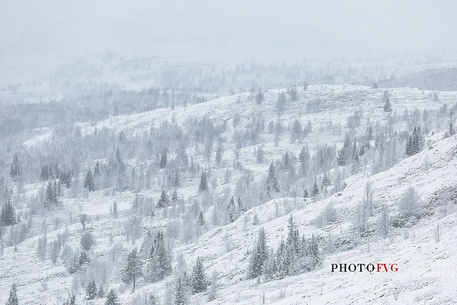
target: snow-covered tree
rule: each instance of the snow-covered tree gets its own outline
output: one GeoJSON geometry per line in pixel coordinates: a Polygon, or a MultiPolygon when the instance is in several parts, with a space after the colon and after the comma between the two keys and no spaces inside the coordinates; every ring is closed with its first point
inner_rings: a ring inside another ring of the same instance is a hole
{"type": "Polygon", "coordinates": [[[185,284],[183,284],[183,280],[180,278],[178,278],[176,282],[175,293],[174,305],[183,305],[187,304],[187,300],[185,284]]]}
{"type": "Polygon", "coordinates": [[[3,206],[1,211],[0,218],[0,225],[3,226],[11,226],[15,224],[16,224],[17,220],[16,213],[14,208],[10,199],[8,199],[3,206]]]}
{"type": "Polygon", "coordinates": [[[93,175],[90,169],[89,169],[86,175],[86,176],[84,184],[84,188],[87,188],[89,192],[91,192],[95,191],[95,184],[93,175]]]}
{"type": "Polygon", "coordinates": [[[275,192],[280,192],[280,189],[274,166],[273,163],[271,163],[268,172],[268,174],[266,182],[267,193],[271,198],[272,193],[275,192]]]}
{"type": "Polygon", "coordinates": [[[166,245],[165,240],[163,233],[159,231],[156,236],[150,251],[146,266],[146,279],[150,282],[155,282],[161,280],[171,273],[172,269],[171,264],[171,256],[168,250],[166,245]]]}
{"type": "Polygon", "coordinates": [[[388,90],[384,91],[383,97],[384,107],[383,106],[384,112],[392,112],[392,106],[391,106],[388,90]]]}
{"type": "Polygon", "coordinates": [[[200,257],[197,257],[197,260],[192,273],[192,293],[194,294],[206,291],[208,286],[208,282],[204,268],[202,261],[200,257]]]}
{"type": "Polygon", "coordinates": [[[413,217],[419,218],[422,214],[422,201],[420,196],[414,187],[409,187],[406,191],[401,197],[397,203],[400,210],[401,215],[404,217],[408,217],[415,216],[413,217]]]}
{"type": "Polygon", "coordinates": [[[138,252],[136,248],[134,248],[130,253],[127,258],[127,264],[123,271],[122,281],[128,284],[132,283],[132,291],[135,291],[135,287],[137,279],[143,275],[142,270],[142,262],[138,256],[138,252]]]}
{"type": "Polygon", "coordinates": [[[208,188],[207,176],[205,171],[202,171],[199,187],[199,191],[202,192],[206,191],[208,188]]]}
{"type": "Polygon", "coordinates": [[[5,305],[19,305],[19,303],[17,295],[17,288],[15,283],[13,283],[12,288],[11,288],[9,297],[5,305]]]}
{"type": "Polygon", "coordinates": [[[268,252],[267,245],[266,234],[264,228],[260,228],[257,241],[255,248],[254,248],[250,258],[248,270],[248,278],[255,278],[261,275],[263,271],[265,263],[267,259],[268,252]]]}
{"type": "Polygon", "coordinates": [[[89,300],[95,299],[97,296],[97,289],[96,284],[94,280],[91,280],[86,287],[86,299],[89,300]]]}
{"type": "Polygon", "coordinates": [[[116,292],[114,291],[116,290],[111,289],[108,294],[105,303],[105,305],[121,305],[121,304],[118,297],[116,292]]]}

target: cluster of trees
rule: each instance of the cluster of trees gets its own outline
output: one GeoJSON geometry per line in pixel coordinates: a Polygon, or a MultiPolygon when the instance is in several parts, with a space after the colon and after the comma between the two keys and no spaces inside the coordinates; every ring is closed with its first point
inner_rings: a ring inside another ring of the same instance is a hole
{"type": "Polygon", "coordinates": [[[315,269],[322,261],[322,254],[319,248],[317,239],[313,234],[310,239],[300,235],[296,227],[292,216],[289,217],[288,234],[286,240],[281,240],[280,244],[276,250],[268,248],[266,234],[264,228],[260,229],[256,245],[251,254],[248,269],[248,278],[256,278],[262,275],[268,280],[281,279],[288,276],[310,271],[315,269]]]}

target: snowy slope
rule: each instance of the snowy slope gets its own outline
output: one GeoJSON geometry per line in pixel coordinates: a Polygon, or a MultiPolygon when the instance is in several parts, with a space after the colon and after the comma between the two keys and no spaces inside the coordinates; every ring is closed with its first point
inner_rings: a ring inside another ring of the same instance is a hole
{"type": "MultiPolygon", "coordinates": [[[[443,140],[442,126],[431,126],[437,133],[429,138],[428,147],[420,153],[404,160],[388,170],[373,175],[367,170],[346,179],[347,187],[342,191],[326,199],[315,201],[299,197],[276,198],[248,211],[233,223],[211,230],[199,238],[197,242],[186,245],[178,245],[173,254],[183,253],[189,269],[198,257],[202,257],[208,274],[214,271],[219,273],[217,299],[209,304],[262,304],[262,297],[269,304],[409,304],[417,303],[436,304],[452,304],[457,298],[455,287],[456,276],[451,266],[457,266],[456,230],[457,216],[453,205],[445,217],[433,213],[423,218],[413,227],[393,230],[393,237],[385,240],[374,235],[358,239],[350,223],[354,208],[361,200],[366,181],[372,182],[378,211],[381,204],[387,205],[393,216],[397,211],[396,202],[409,186],[415,186],[426,205],[436,191],[457,184],[457,140],[454,136],[443,140]],[[258,283],[254,280],[245,280],[249,254],[256,240],[258,231],[262,226],[266,229],[269,246],[275,248],[287,234],[287,222],[292,214],[301,233],[308,237],[315,234],[325,240],[330,232],[338,239],[350,238],[355,241],[345,251],[326,255],[322,267],[314,271],[278,281],[258,283]],[[399,273],[331,273],[331,263],[371,263],[384,262],[399,263],[399,273]],[[336,223],[319,228],[313,226],[313,221],[329,202],[333,203],[339,216],[336,223]],[[435,241],[434,232],[438,223],[442,234],[439,241],[435,241]],[[261,220],[258,225],[251,224],[255,215],[261,220]]],[[[139,134],[166,121],[174,121],[185,129],[187,119],[209,117],[219,122],[233,122],[234,116],[240,116],[245,125],[254,117],[263,117],[267,122],[280,120],[287,125],[297,118],[303,123],[312,122],[314,131],[328,123],[346,125],[347,118],[356,111],[361,112],[373,122],[386,120],[382,100],[383,91],[356,86],[311,86],[304,92],[299,87],[299,101],[289,103],[285,113],[279,117],[275,109],[277,95],[281,90],[270,90],[265,93],[265,101],[258,105],[249,93],[220,98],[203,103],[174,109],[161,109],[138,114],[114,117],[93,125],[80,123],[83,135],[105,128],[128,134],[139,134]],[[308,111],[305,104],[319,99],[325,106],[315,111],[308,111]]],[[[22,304],[60,304],[65,301],[72,286],[72,280],[61,264],[53,266],[49,260],[40,261],[35,253],[39,235],[21,242],[16,253],[13,247],[8,247],[0,260],[0,300],[6,299],[11,282],[17,282],[22,304]]],[[[124,256],[133,245],[126,242],[122,235],[124,215],[135,195],[129,192],[105,197],[102,191],[96,191],[87,198],[65,199],[65,210],[56,212],[55,217],[67,215],[68,211],[86,213],[92,217],[88,227],[97,239],[96,252],[106,257],[110,254],[110,234],[114,234],[114,240],[124,247],[120,255],[124,256]],[[117,200],[120,212],[120,219],[109,218],[110,204],[117,200]]],[[[394,111],[400,114],[405,110],[438,110],[444,103],[455,102],[457,92],[440,93],[439,103],[431,101],[432,92],[406,88],[389,90],[394,111]]],[[[259,145],[250,145],[239,150],[244,167],[253,170],[256,181],[266,174],[269,162],[281,157],[286,150],[297,153],[303,144],[290,143],[287,136],[278,148],[273,145],[273,135],[262,135],[267,161],[256,165],[252,150],[259,145]]],[[[167,293],[169,279],[153,284],[142,283],[133,295],[126,288],[120,297],[124,304],[131,304],[134,297],[146,291],[153,292],[160,297],[167,293]]],[[[74,222],[55,229],[48,220],[48,240],[52,241],[58,234],[68,230],[70,245],[77,247],[82,228],[75,216],[74,222]]],[[[324,143],[341,143],[346,128],[335,134],[330,131],[312,132],[306,140],[311,148],[324,143]]],[[[54,139],[51,131],[24,143],[24,147],[32,149],[54,139]]],[[[181,190],[187,197],[198,196],[196,181],[185,182],[181,190]]],[[[206,303],[206,295],[197,295],[193,300],[194,304],[206,303]]],[[[236,148],[231,142],[225,149],[229,156],[236,148]]],[[[223,169],[214,169],[213,175],[219,178],[223,176],[223,169]]],[[[146,219],[144,225],[158,227],[167,223],[152,223],[146,219]]],[[[230,124],[226,136],[229,140],[235,129],[230,124]]],[[[115,278],[112,288],[122,287],[119,278],[115,278]]],[[[28,185],[26,189],[35,192],[39,185],[28,185]]],[[[148,193],[156,198],[160,195],[156,189],[148,193]]],[[[105,300],[99,299],[92,304],[103,304],[105,300]]],[[[83,305],[83,293],[78,298],[83,305]]],[[[222,185],[215,190],[221,192],[222,185]]],[[[114,274],[119,277],[118,269],[114,274]]]]}

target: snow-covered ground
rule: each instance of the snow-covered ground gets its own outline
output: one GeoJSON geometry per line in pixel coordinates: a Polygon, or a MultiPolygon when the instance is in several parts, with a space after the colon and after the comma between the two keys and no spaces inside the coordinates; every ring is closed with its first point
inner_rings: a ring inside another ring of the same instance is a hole
{"type": "MultiPolygon", "coordinates": [[[[385,204],[393,216],[398,213],[397,202],[408,187],[415,187],[421,197],[425,208],[435,192],[457,184],[457,140],[455,136],[443,139],[445,125],[432,124],[427,146],[422,152],[401,161],[390,169],[372,175],[369,168],[344,180],[347,184],[345,189],[327,198],[320,200],[304,199],[301,195],[296,197],[275,198],[247,211],[234,222],[208,231],[195,242],[186,245],[178,244],[173,252],[175,256],[183,253],[189,269],[200,256],[209,274],[216,272],[218,276],[216,299],[209,304],[455,304],[457,297],[457,246],[457,216],[455,206],[451,205],[446,214],[432,213],[422,217],[415,226],[393,229],[390,238],[384,239],[374,234],[363,238],[358,237],[351,224],[353,211],[363,197],[364,188],[368,181],[372,182],[376,211],[385,204]],[[288,220],[292,214],[301,233],[308,237],[315,234],[325,240],[331,232],[334,239],[350,239],[351,243],[346,250],[326,254],[322,266],[316,270],[276,281],[245,280],[248,260],[260,228],[265,228],[269,247],[276,248],[282,238],[286,238],[288,220]],[[331,272],[331,263],[375,263],[398,263],[398,272],[371,273],[367,272],[331,272]],[[318,228],[312,222],[331,201],[339,214],[337,222],[318,228]],[[258,217],[260,223],[253,225],[254,215],[258,217]],[[437,227],[440,231],[440,239],[435,238],[437,227]]],[[[259,106],[249,93],[218,98],[204,103],[169,109],[161,109],[137,114],[112,117],[96,124],[82,123],[78,125],[84,135],[105,129],[139,135],[168,121],[185,128],[191,118],[210,118],[217,122],[228,122],[225,138],[231,139],[235,130],[232,121],[238,116],[244,126],[254,118],[263,118],[265,122],[280,121],[287,127],[297,118],[304,126],[310,121],[314,129],[305,140],[311,150],[321,144],[340,145],[344,139],[344,132],[360,132],[360,128],[351,131],[345,127],[349,116],[360,112],[364,127],[366,120],[385,123],[388,119],[383,109],[382,97],[384,90],[352,85],[312,85],[305,91],[299,87],[299,101],[288,101],[285,113],[278,116],[275,105],[278,93],[287,89],[265,91],[265,99],[259,106]],[[319,100],[321,106],[314,110],[307,109],[307,103],[319,100]]],[[[48,222],[48,242],[66,230],[69,234],[68,244],[77,248],[82,230],[76,213],[85,213],[91,217],[87,227],[96,238],[97,243],[93,251],[104,257],[110,256],[111,247],[110,236],[125,249],[120,254],[126,257],[127,249],[141,245],[141,239],[134,244],[127,242],[122,232],[128,209],[135,196],[133,192],[106,194],[101,190],[89,194],[87,198],[64,198],[64,210],[55,212],[48,222]],[[51,224],[54,217],[66,216],[71,211],[75,215],[73,220],[57,228],[51,224]],[[110,207],[115,200],[118,204],[119,218],[114,220],[110,215],[110,207]]],[[[0,259],[0,300],[6,300],[12,282],[17,283],[21,304],[63,304],[72,288],[72,278],[59,261],[55,266],[49,259],[40,260],[37,255],[37,241],[41,234],[21,242],[15,251],[14,247],[7,247],[0,259]]],[[[240,161],[245,168],[252,170],[256,181],[265,176],[269,164],[287,151],[298,154],[304,143],[290,143],[287,132],[282,138],[279,146],[274,145],[274,135],[264,133],[259,144],[246,146],[240,149],[240,161]],[[257,164],[253,151],[261,145],[264,147],[266,161],[257,164]]],[[[433,92],[407,88],[389,89],[390,98],[394,112],[401,116],[407,109],[411,113],[415,110],[437,111],[446,103],[451,106],[457,99],[457,92],[440,92],[438,101],[433,101],[433,92]]],[[[120,296],[122,304],[131,304],[136,296],[148,291],[161,298],[166,294],[170,278],[153,284],[140,282],[135,294],[122,287],[120,296]]],[[[43,134],[23,142],[24,147],[31,149],[53,140],[53,132],[46,130],[43,134]]],[[[198,180],[184,182],[180,191],[184,198],[199,196],[197,189],[198,180]]],[[[228,160],[235,151],[235,144],[228,141],[224,154],[228,160]]],[[[192,297],[192,304],[204,304],[207,299],[205,293],[192,297]]],[[[213,168],[212,175],[222,181],[225,168],[213,168]]],[[[155,223],[146,216],[143,225],[156,227],[166,224],[161,222],[155,223]]],[[[40,185],[25,185],[26,195],[32,194],[40,185]]],[[[158,199],[160,191],[152,190],[143,193],[158,199]]],[[[77,304],[85,304],[83,288],[77,298],[77,304]]],[[[113,289],[121,286],[119,277],[111,279],[113,289]]],[[[103,304],[105,299],[99,299],[87,304],[103,304]]],[[[221,192],[224,186],[219,184],[214,192],[221,192]]],[[[374,223],[377,217],[371,217],[367,222],[374,223]]],[[[234,175],[231,187],[237,182],[234,175]]]]}

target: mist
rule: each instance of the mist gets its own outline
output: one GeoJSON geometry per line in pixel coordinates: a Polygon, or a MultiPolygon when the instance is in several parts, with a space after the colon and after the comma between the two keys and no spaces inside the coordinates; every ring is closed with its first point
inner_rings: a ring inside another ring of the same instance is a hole
{"type": "Polygon", "coordinates": [[[2,80],[24,74],[40,73],[61,63],[88,54],[107,51],[128,56],[158,56],[168,60],[211,62],[219,64],[236,63],[252,59],[260,61],[294,61],[319,59],[372,57],[454,50],[457,46],[457,21],[453,14],[457,9],[456,1],[440,1],[439,6],[433,1],[364,1],[360,0],[338,1],[331,0],[317,1],[245,1],[197,0],[147,1],[143,0],[123,1],[59,1],[55,0],[35,1],[12,1],[2,0],[0,4],[0,67],[2,80]]]}

